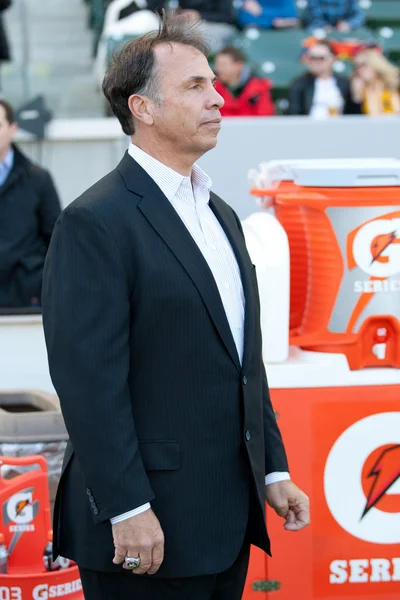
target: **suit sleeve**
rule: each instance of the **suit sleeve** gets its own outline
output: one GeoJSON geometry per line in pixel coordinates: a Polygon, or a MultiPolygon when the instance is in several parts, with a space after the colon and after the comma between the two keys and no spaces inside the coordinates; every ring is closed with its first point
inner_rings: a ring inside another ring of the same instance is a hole
{"type": "MultiPolygon", "coordinates": [[[[260,356],[262,375],[263,414],[264,422],[265,458],[265,475],[277,472],[288,472],[289,470],[286,453],[282,437],[276,419],[270,396],[268,383],[262,357],[260,356]]],[[[245,238],[242,226],[239,218],[233,210],[240,232],[245,240],[245,238]]]]}
{"type": "Polygon", "coordinates": [[[275,472],[289,472],[288,462],[284,445],[280,431],[276,420],[275,413],[271,402],[269,389],[264,366],[262,364],[263,376],[264,419],[265,458],[265,475],[275,472]]]}
{"type": "Polygon", "coordinates": [[[45,263],[43,283],[43,322],[51,377],[59,398],[68,433],[86,485],[96,499],[98,514],[93,516],[94,522],[102,522],[151,501],[154,497],[141,459],[133,415],[128,379],[130,364],[130,303],[127,275],[114,239],[101,219],[86,208],[71,206],[65,210],[57,222],[45,263]]]}
{"type": "Polygon", "coordinates": [[[303,108],[302,96],[303,94],[303,86],[301,80],[294,80],[289,89],[288,96],[289,103],[288,114],[291,115],[301,115],[305,114],[303,108]]]}
{"type": "Polygon", "coordinates": [[[344,91],[344,100],[343,115],[362,115],[362,108],[363,104],[361,103],[355,102],[352,95],[351,86],[350,81],[345,81],[346,85],[344,91]]]}
{"type": "Polygon", "coordinates": [[[48,248],[53,230],[58,217],[59,217],[61,210],[60,201],[52,178],[48,172],[44,170],[42,177],[42,183],[40,193],[40,198],[41,198],[39,211],[40,231],[41,236],[44,240],[47,248],[48,248]]]}

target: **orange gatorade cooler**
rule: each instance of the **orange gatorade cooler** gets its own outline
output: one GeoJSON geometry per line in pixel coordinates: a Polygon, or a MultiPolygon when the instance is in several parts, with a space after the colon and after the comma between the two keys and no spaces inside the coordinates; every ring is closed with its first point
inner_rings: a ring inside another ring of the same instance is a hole
{"type": "Polygon", "coordinates": [[[375,159],[275,161],[262,166],[257,186],[251,192],[260,197],[263,207],[273,206],[276,215],[289,237],[291,282],[290,303],[290,343],[308,350],[345,354],[351,369],[383,366],[400,367],[400,161],[392,159],[375,159]]]}

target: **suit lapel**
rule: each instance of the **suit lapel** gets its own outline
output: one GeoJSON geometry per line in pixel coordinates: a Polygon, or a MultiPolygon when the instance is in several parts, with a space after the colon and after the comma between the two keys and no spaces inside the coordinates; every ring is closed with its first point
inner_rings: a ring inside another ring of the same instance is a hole
{"type": "Polygon", "coordinates": [[[252,279],[255,275],[253,272],[253,266],[249,257],[242,234],[240,232],[238,224],[232,210],[219,197],[212,193],[210,201],[210,206],[219,221],[227,236],[234,252],[239,266],[245,298],[244,346],[244,351],[242,363],[242,368],[243,372],[247,372],[247,367],[251,360],[255,320],[254,317],[254,297],[255,291],[252,279]]]}
{"type": "Polygon", "coordinates": [[[153,228],[162,239],[182,265],[195,285],[226,348],[239,371],[241,367],[235,344],[226,316],[219,292],[212,273],[207,263],[195,242],[171,204],[147,173],[128,155],[123,159],[118,168],[129,190],[143,197],[137,206],[153,228]]]}

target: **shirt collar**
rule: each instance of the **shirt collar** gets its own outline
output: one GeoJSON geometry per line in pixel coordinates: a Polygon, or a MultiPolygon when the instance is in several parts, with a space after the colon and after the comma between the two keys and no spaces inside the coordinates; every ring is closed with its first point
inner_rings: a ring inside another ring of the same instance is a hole
{"type": "MultiPolygon", "coordinates": [[[[173,199],[184,180],[188,178],[175,171],[148,154],[131,142],[128,152],[133,159],[143,168],[159,187],[170,202],[173,199]]],[[[209,177],[198,165],[194,164],[192,169],[191,182],[193,187],[205,188],[209,191],[212,185],[212,181],[209,177]]]]}
{"type": "Polygon", "coordinates": [[[14,159],[14,150],[12,146],[4,159],[0,164],[2,165],[4,169],[9,171],[13,167],[14,159]]]}

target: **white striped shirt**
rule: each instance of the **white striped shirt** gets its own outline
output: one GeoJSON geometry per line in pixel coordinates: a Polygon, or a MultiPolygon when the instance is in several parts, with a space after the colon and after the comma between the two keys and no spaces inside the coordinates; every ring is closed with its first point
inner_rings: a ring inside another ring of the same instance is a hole
{"type": "Polygon", "coordinates": [[[152,178],[173,206],[194,240],[205,259],[214,277],[235,343],[240,362],[242,361],[244,337],[243,333],[245,302],[240,272],[234,252],[222,227],[209,205],[210,191],[212,183],[207,174],[197,165],[193,166],[191,177],[185,177],[148,155],[132,143],[129,149],[129,153],[152,178]]]}
{"type": "MultiPolygon", "coordinates": [[[[240,361],[243,360],[245,299],[240,272],[234,252],[222,227],[209,205],[210,191],[212,184],[211,180],[197,164],[193,166],[191,177],[186,177],[178,173],[146,153],[131,142],[129,149],[130,156],[148,173],[170,202],[183,222],[205,259],[214,277],[232,334],[240,361]]],[[[116,523],[141,513],[151,507],[148,503],[138,508],[111,519],[112,524],[116,523]]],[[[266,476],[266,485],[289,478],[289,473],[273,473],[266,476]]]]}

